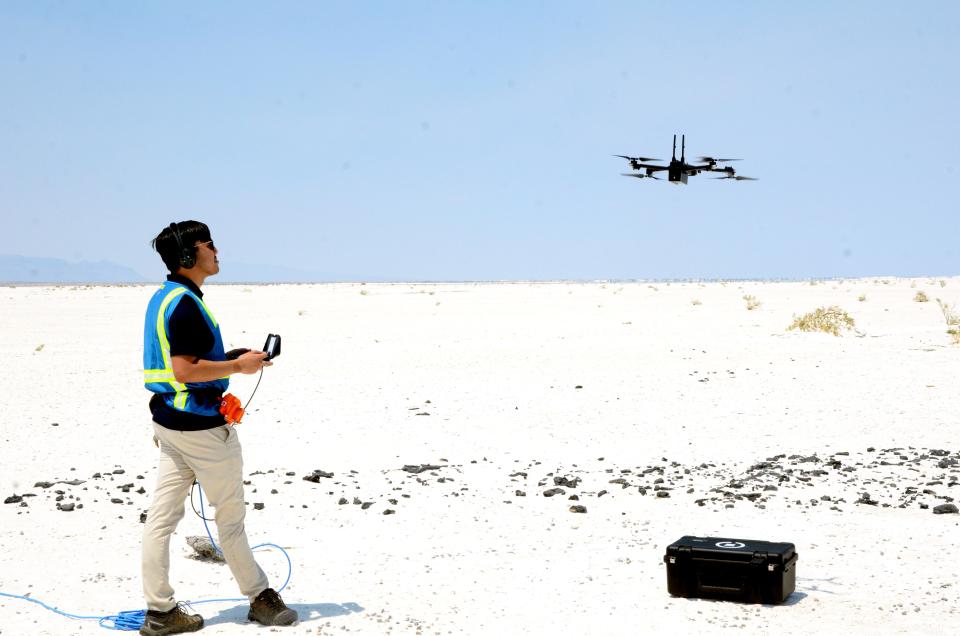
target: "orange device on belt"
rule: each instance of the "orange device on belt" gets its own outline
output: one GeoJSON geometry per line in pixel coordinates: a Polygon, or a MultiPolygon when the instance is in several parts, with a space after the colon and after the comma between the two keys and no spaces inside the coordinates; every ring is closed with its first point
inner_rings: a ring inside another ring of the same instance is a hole
{"type": "Polygon", "coordinates": [[[240,423],[244,414],[244,410],[241,406],[240,400],[235,396],[229,393],[222,396],[220,407],[220,413],[224,415],[226,422],[231,425],[240,423]]]}

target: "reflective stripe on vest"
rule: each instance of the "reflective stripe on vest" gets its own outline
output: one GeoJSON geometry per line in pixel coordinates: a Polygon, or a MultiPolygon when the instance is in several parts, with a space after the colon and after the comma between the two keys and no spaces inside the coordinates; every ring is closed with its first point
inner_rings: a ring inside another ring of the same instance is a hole
{"type": "Polygon", "coordinates": [[[187,394],[185,384],[177,382],[172,366],[169,341],[167,336],[164,315],[167,308],[174,299],[188,290],[184,287],[176,287],[167,294],[160,306],[157,316],[156,332],[160,342],[161,354],[165,365],[163,369],[152,369],[144,371],[144,383],[167,382],[175,390],[174,406],[182,410],[185,406],[187,394]]]}
{"type": "Polygon", "coordinates": [[[205,359],[216,361],[226,360],[218,323],[204,302],[181,283],[164,283],[150,301],[145,327],[144,360],[144,383],[147,390],[164,395],[166,403],[177,410],[207,415],[215,413],[219,405],[213,406],[206,400],[199,404],[194,401],[194,391],[205,391],[210,388],[224,392],[229,384],[229,373],[217,380],[198,382],[178,382],[173,369],[167,321],[177,305],[186,294],[202,309],[203,316],[214,336],[214,347],[205,359]]]}

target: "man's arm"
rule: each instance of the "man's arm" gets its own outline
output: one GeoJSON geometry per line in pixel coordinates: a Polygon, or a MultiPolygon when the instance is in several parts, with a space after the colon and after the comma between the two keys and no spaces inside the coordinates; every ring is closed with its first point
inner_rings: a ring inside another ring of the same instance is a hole
{"type": "Polygon", "coordinates": [[[205,360],[189,355],[172,355],[171,360],[176,381],[182,383],[192,383],[213,381],[236,373],[253,374],[265,366],[271,366],[272,362],[265,360],[267,353],[259,351],[248,351],[234,360],[216,361],[205,360]]]}

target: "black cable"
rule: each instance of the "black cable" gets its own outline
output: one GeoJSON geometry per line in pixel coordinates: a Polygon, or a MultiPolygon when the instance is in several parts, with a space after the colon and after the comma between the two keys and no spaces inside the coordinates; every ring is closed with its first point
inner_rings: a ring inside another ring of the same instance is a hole
{"type": "Polygon", "coordinates": [[[263,371],[264,367],[260,367],[260,375],[254,389],[243,408],[244,413],[245,413],[261,381],[263,376],[263,371]]]}
{"type": "Polygon", "coordinates": [[[195,479],[191,487],[190,496],[191,506],[196,515],[205,522],[214,521],[214,519],[209,519],[204,517],[202,513],[198,511],[194,502],[194,493],[198,483],[195,479]]]}
{"type": "MultiPolygon", "coordinates": [[[[195,479],[191,487],[190,496],[191,506],[196,515],[201,519],[208,522],[215,520],[206,518],[197,508],[194,502],[194,493],[198,483],[195,479]]],[[[243,408],[244,413],[245,413],[263,377],[263,367],[261,367],[257,383],[254,389],[243,408]]]]}

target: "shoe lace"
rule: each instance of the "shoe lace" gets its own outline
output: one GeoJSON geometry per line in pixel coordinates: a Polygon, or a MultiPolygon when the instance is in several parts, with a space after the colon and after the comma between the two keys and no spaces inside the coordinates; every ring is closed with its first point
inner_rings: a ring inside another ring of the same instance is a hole
{"type": "Polygon", "coordinates": [[[190,613],[196,613],[196,610],[192,606],[189,601],[178,601],[176,607],[176,609],[185,614],[190,613]],[[189,610],[189,612],[186,611],[189,610]]]}
{"type": "Polygon", "coordinates": [[[194,613],[196,612],[190,603],[185,601],[180,601],[171,611],[169,615],[172,618],[183,620],[191,618],[194,613]]]}
{"type": "Polygon", "coordinates": [[[267,589],[261,596],[261,600],[265,603],[270,610],[279,611],[286,609],[285,605],[278,593],[272,589],[267,589]]]}

